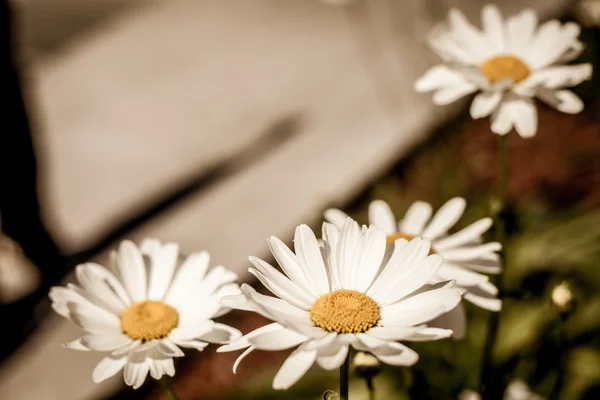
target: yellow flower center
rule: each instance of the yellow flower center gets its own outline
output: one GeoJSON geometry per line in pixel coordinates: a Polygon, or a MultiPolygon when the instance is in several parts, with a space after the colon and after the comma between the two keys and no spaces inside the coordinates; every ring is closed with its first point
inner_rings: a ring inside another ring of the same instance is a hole
{"type": "Polygon", "coordinates": [[[310,318],[315,325],[329,332],[346,333],[357,333],[364,332],[377,324],[380,319],[380,310],[378,304],[365,294],[352,290],[341,289],[320,296],[313,304],[310,310],[310,318]]]}
{"type": "Polygon", "coordinates": [[[141,339],[145,341],[162,338],[166,336],[178,325],[179,319],[177,311],[167,304],[158,301],[146,300],[131,305],[124,310],[121,316],[121,328],[126,335],[135,340],[141,339]]]}
{"type": "Polygon", "coordinates": [[[409,241],[413,240],[416,236],[399,232],[395,233],[387,236],[387,245],[389,245],[399,239],[405,239],[409,241]]]}
{"type": "Polygon", "coordinates": [[[485,61],[480,67],[481,72],[486,76],[491,83],[495,83],[504,79],[510,79],[515,83],[516,83],[526,78],[530,72],[529,67],[524,62],[517,58],[512,56],[496,56],[485,61]]]}

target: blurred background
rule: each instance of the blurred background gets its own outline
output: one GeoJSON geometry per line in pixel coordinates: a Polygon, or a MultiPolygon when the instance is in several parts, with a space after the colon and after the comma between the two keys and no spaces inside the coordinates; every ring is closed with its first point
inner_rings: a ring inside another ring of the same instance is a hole
{"type": "MultiPolygon", "coordinates": [[[[436,208],[452,196],[464,196],[471,205],[457,228],[489,214],[489,194],[495,183],[496,136],[489,131],[489,120],[472,121],[467,114],[468,99],[449,107],[434,106],[429,96],[413,92],[413,81],[437,60],[424,43],[427,31],[456,6],[477,24],[483,0],[357,0],[342,7],[315,0],[15,0],[2,2],[2,69],[3,125],[0,140],[0,296],[1,324],[0,399],[39,399],[161,398],[162,392],[151,379],[139,391],[124,388],[121,375],[96,386],[90,376],[102,354],[68,351],[60,343],[77,338],[79,329],[49,311],[48,287],[73,279],[69,273],[80,261],[106,262],[108,251],[124,238],[139,240],[147,236],[180,243],[183,253],[206,249],[216,262],[239,272],[241,280],[254,284],[246,272],[248,254],[269,258],[265,238],[273,234],[291,242],[294,227],[301,222],[319,227],[324,209],[334,206],[345,209],[361,222],[366,222],[366,206],[373,198],[385,199],[400,216],[415,199],[430,201],[436,208]]],[[[540,125],[536,138],[527,141],[512,133],[508,139],[510,160],[506,287],[508,295],[500,319],[499,339],[494,354],[502,382],[521,378],[540,396],[567,399],[598,399],[600,391],[600,82],[597,76],[573,90],[587,103],[583,114],[567,115],[539,105],[540,125]],[[559,312],[551,301],[553,288],[564,283],[576,300],[568,313],[559,312]]],[[[274,393],[269,385],[285,354],[254,352],[235,377],[230,370],[237,354],[216,354],[213,346],[178,362],[175,388],[183,399],[317,399],[337,382],[337,375],[316,369],[289,392],[274,393]]],[[[464,342],[445,341],[415,346],[422,360],[412,369],[383,369],[375,379],[378,399],[456,399],[464,389],[476,387],[489,314],[468,305],[469,332],[464,342]]],[[[578,61],[600,66],[600,0],[504,0],[498,4],[508,16],[528,6],[537,9],[541,20],[555,18],[580,22],[587,49],[578,61]]],[[[224,318],[246,332],[265,323],[260,317],[233,312],[224,318]]],[[[353,399],[367,398],[363,380],[352,381],[353,399]]]]}

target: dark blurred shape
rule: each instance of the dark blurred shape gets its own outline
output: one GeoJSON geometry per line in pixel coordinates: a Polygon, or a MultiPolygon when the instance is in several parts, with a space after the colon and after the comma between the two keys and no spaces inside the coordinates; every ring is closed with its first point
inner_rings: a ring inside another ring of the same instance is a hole
{"type": "Polygon", "coordinates": [[[0,354],[0,360],[4,359],[26,336],[33,328],[33,307],[45,293],[47,288],[63,276],[61,258],[55,244],[44,227],[40,217],[39,206],[37,195],[37,175],[34,148],[18,76],[14,62],[11,14],[6,0],[1,0],[0,5],[0,13],[1,37],[0,41],[2,104],[4,109],[2,123],[2,133],[0,137],[0,212],[2,216],[2,228],[4,233],[19,244],[28,258],[40,269],[42,276],[41,286],[35,293],[17,302],[2,307],[3,319],[12,322],[3,327],[0,354]]]}

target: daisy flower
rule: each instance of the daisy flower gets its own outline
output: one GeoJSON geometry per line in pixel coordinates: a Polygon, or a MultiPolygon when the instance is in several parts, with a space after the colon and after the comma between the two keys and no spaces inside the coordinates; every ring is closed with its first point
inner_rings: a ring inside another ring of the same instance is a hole
{"type": "Polygon", "coordinates": [[[572,92],[566,89],[589,79],[592,73],[592,64],[563,65],[579,56],[584,47],[578,39],[580,28],[577,24],[570,22],[563,24],[554,19],[539,26],[534,10],[526,10],[505,20],[496,5],[486,5],[482,11],[483,30],[474,27],[459,10],[452,9],[449,14],[449,24],[435,28],[428,39],[432,48],[444,62],[432,68],[414,83],[418,92],[434,91],[433,100],[437,105],[449,104],[469,94],[477,92],[469,111],[474,119],[491,116],[491,131],[504,136],[514,128],[524,138],[535,136],[538,123],[534,97],[563,112],[574,114],[584,110],[583,102],[572,92]]]}
{"type": "MultiPolygon", "coordinates": [[[[456,280],[456,286],[465,290],[464,298],[480,307],[493,311],[500,311],[502,301],[496,298],[498,290],[483,273],[494,274],[501,272],[501,261],[497,252],[501,250],[501,243],[493,242],[482,244],[482,235],[492,226],[492,218],[484,218],[477,221],[456,233],[449,235],[448,231],[453,227],[463,214],[466,204],[465,200],[457,197],[446,202],[432,218],[432,205],[418,200],[410,206],[403,219],[398,222],[388,204],[381,200],[374,201],[368,206],[369,222],[384,231],[389,244],[400,238],[410,240],[416,237],[421,237],[431,241],[431,252],[443,257],[443,264],[429,282],[433,284],[450,280],[456,280]]],[[[347,217],[341,210],[330,209],[325,212],[325,219],[339,227],[347,217]]]]}
{"type": "Polygon", "coordinates": [[[94,263],[88,263],[77,266],[75,274],[78,284],[70,284],[65,287],[54,287],[49,291],[53,309],[60,315],[69,319],[84,330],[84,336],[63,345],[68,348],[83,351],[111,352],[94,369],[92,379],[97,384],[124,369],[124,382],[135,389],[141,386],[149,373],[156,380],[165,375],[173,376],[175,372],[173,358],[185,356],[181,348],[192,348],[201,351],[210,343],[223,344],[242,335],[238,330],[211,320],[230,311],[219,303],[222,296],[240,293],[238,285],[233,283],[237,278],[236,274],[219,265],[208,271],[210,256],[205,252],[191,254],[178,269],[178,245],[171,243],[162,244],[156,239],[145,239],[139,248],[129,240],[121,243],[117,252],[111,252],[111,270],[94,263]]]}
{"type": "Polygon", "coordinates": [[[449,282],[429,290],[422,289],[440,267],[442,260],[439,255],[430,255],[430,241],[418,238],[411,241],[400,239],[386,249],[386,237],[384,232],[374,226],[362,228],[348,217],[341,230],[331,224],[324,223],[322,246],[307,225],[300,225],[295,232],[295,253],[276,237],[267,239],[271,251],[284,273],[259,258],[250,257],[253,266],[249,269],[275,297],[260,294],[248,285],[242,285],[242,295],[225,297],[221,302],[228,307],[256,312],[276,322],[257,329],[217,350],[223,352],[245,349],[233,366],[235,372],[241,360],[255,349],[273,351],[296,348],[286,360],[274,378],[273,385],[274,389],[287,389],[301,378],[315,361],[323,368],[329,370],[340,367],[347,357],[350,345],[358,351],[369,352],[386,364],[408,366],[418,361],[418,354],[398,341],[427,341],[450,337],[452,330],[428,327],[427,322],[452,309],[460,302],[462,292],[449,282]]]}

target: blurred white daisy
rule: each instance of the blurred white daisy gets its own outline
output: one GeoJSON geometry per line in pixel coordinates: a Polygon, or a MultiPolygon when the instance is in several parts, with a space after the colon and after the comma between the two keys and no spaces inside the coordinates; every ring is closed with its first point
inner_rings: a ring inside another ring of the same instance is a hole
{"type": "MultiPolygon", "coordinates": [[[[483,308],[493,311],[501,310],[501,300],[496,298],[498,291],[485,274],[496,274],[502,271],[501,260],[497,252],[501,250],[501,245],[496,242],[482,243],[482,236],[492,225],[492,218],[484,218],[477,221],[456,233],[448,234],[449,230],[455,225],[462,215],[466,206],[466,200],[457,197],[446,202],[432,218],[432,205],[418,200],[410,206],[403,219],[398,222],[388,204],[381,200],[373,201],[369,206],[368,212],[369,223],[373,224],[385,232],[389,244],[400,238],[410,240],[416,237],[421,237],[431,241],[431,252],[444,257],[442,266],[431,280],[432,284],[450,280],[456,280],[456,286],[465,290],[465,299],[483,308]]],[[[339,227],[348,215],[337,209],[330,209],[325,212],[325,219],[339,227]]],[[[456,310],[458,315],[453,315],[458,319],[464,320],[464,316],[461,316],[462,310],[456,310]]],[[[451,326],[459,332],[458,322],[451,326]]]]}
{"type": "Polygon", "coordinates": [[[346,359],[350,345],[359,351],[369,352],[385,364],[409,366],[418,360],[418,354],[398,341],[428,341],[449,337],[453,331],[426,326],[427,322],[452,309],[460,302],[462,291],[452,287],[452,281],[428,290],[422,289],[440,267],[442,260],[439,255],[429,255],[430,242],[419,238],[410,241],[400,239],[386,249],[386,237],[384,232],[374,226],[362,228],[348,217],[341,230],[331,224],[323,223],[323,241],[321,247],[311,229],[303,224],[296,229],[294,241],[295,253],[274,236],[268,239],[269,246],[284,274],[261,259],[250,257],[253,266],[249,269],[276,297],[262,295],[247,285],[242,285],[242,295],[226,297],[221,302],[228,307],[256,312],[276,322],[255,330],[219,349],[219,352],[246,349],[234,363],[234,373],[242,359],[255,349],[276,351],[297,347],[283,364],[273,381],[274,389],[287,389],[303,376],[315,361],[323,368],[330,370],[339,367],[346,359]]]}
{"type": "Polygon", "coordinates": [[[415,82],[415,89],[420,92],[434,91],[433,100],[437,105],[449,104],[469,94],[478,92],[471,105],[470,113],[474,119],[491,116],[491,130],[504,136],[514,128],[523,137],[535,136],[538,124],[537,113],[534,97],[563,112],[575,114],[583,110],[583,102],[572,92],[566,89],[589,79],[592,74],[592,64],[564,65],[577,57],[585,47],[578,39],[580,28],[577,24],[570,22],[563,24],[554,19],[539,26],[536,14],[533,10],[526,10],[505,20],[496,5],[486,5],[482,11],[483,30],[474,27],[459,10],[452,9],[449,14],[449,25],[435,27],[429,38],[430,45],[444,63],[433,67],[415,82]]]}
{"type": "Polygon", "coordinates": [[[171,243],[162,244],[156,239],[145,239],[139,248],[130,241],[122,242],[117,252],[111,252],[111,270],[94,263],[88,263],[77,266],[75,274],[78,284],[70,284],[65,287],[53,287],[49,293],[53,309],[62,316],[68,318],[84,330],[84,336],[63,346],[74,350],[110,352],[95,368],[92,375],[93,381],[98,383],[114,375],[124,368],[124,381],[135,389],[142,385],[148,373],[157,380],[166,375],[173,376],[175,372],[173,358],[185,355],[180,347],[202,350],[210,343],[224,344],[242,335],[238,330],[211,320],[230,311],[219,303],[222,296],[241,293],[236,281],[236,274],[219,265],[208,270],[210,256],[205,252],[191,254],[178,269],[178,245],[171,243]]]}

